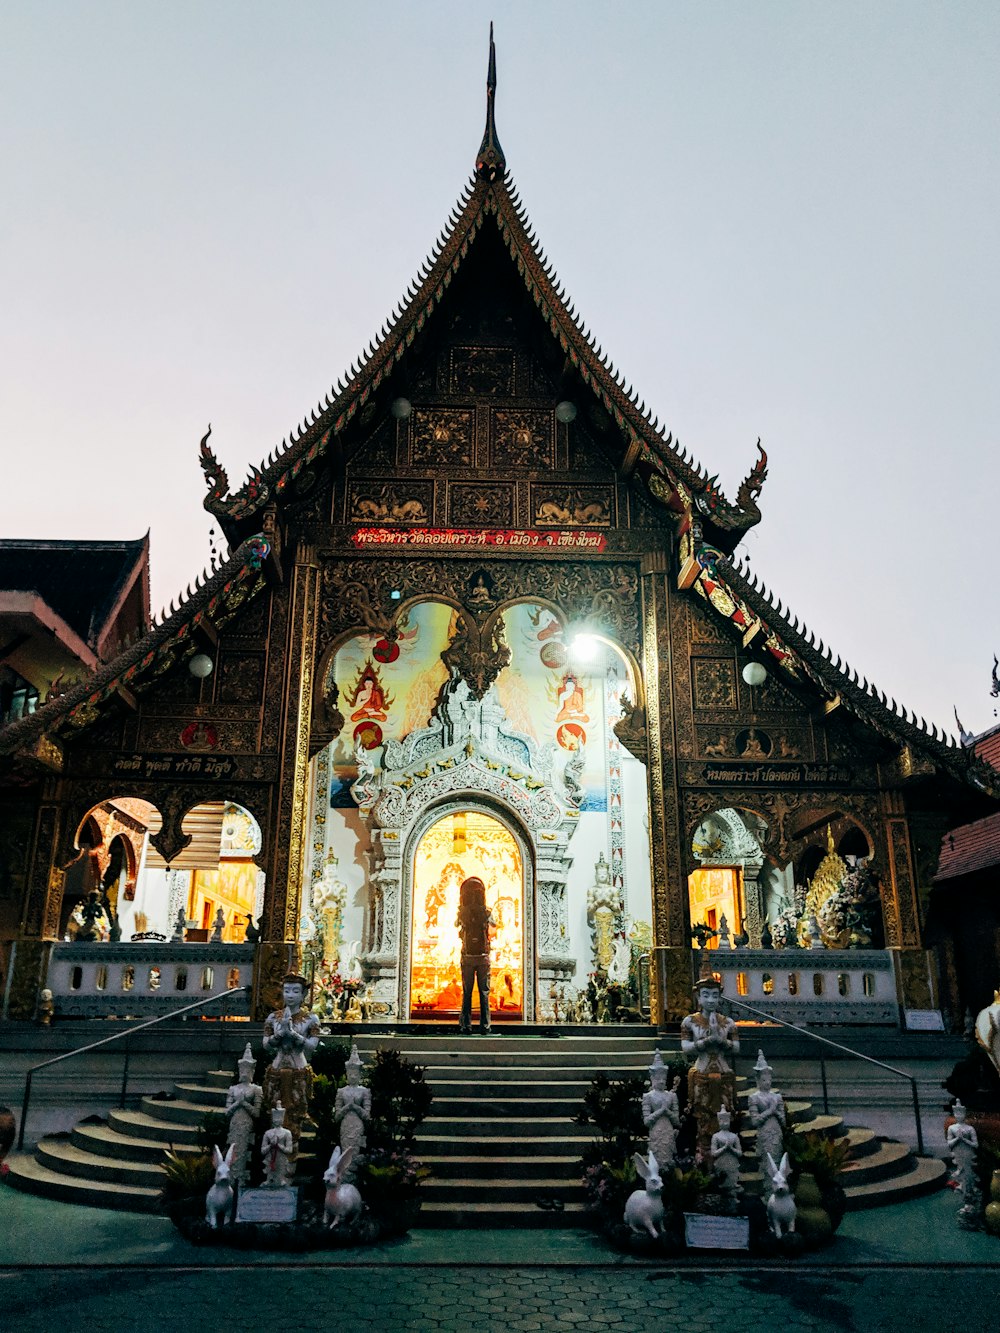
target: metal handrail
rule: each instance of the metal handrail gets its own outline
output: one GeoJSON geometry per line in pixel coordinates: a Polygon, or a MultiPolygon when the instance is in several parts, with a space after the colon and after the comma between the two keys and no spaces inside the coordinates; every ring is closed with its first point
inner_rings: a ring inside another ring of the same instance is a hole
{"type": "MultiPolygon", "coordinates": [[[[139,1024],[134,1028],[114,1033],[97,1041],[64,1053],[29,1068],[26,1077],[17,1145],[19,1151],[23,1148],[26,1121],[30,1100],[33,1077],[39,1070],[83,1054],[124,1038],[125,1042],[124,1062],[119,1107],[124,1108],[128,1079],[131,1038],[138,1032],[206,1006],[220,999],[225,999],[242,992],[251,990],[251,986],[245,985],[228,989],[139,1024]]],[[[222,1036],[220,1032],[220,1059],[222,1052],[222,1036]]]]}
{"type": "MultiPolygon", "coordinates": [[[[815,1041],[834,1048],[853,1058],[872,1064],[910,1082],[915,1119],[918,1154],[923,1154],[924,1148],[917,1083],[915,1077],[899,1069],[811,1031],[739,1000],[725,996],[726,1003],[761,1017],[769,1021],[791,1029],[815,1041]]],[[[820,1055],[821,1074],[825,1114],[829,1114],[829,1105],[825,1058],[820,1055]]]]}

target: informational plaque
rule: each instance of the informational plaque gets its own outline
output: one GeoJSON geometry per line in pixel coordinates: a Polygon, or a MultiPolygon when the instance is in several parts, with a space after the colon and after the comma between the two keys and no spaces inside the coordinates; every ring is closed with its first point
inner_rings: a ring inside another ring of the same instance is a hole
{"type": "Polygon", "coordinates": [[[741,1216],[736,1217],[685,1213],[685,1236],[687,1247],[698,1248],[736,1250],[749,1250],[749,1219],[741,1216]]]}
{"type": "Polygon", "coordinates": [[[906,1029],[912,1031],[937,1031],[941,1032],[945,1031],[943,1017],[941,1011],[936,1009],[904,1009],[906,1029]]]}
{"type": "Polygon", "coordinates": [[[236,1221],[252,1223],[294,1223],[297,1215],[298,1191],[296,1187],[269,1188],[242,1188],[238,1197],[236,1221]]]}

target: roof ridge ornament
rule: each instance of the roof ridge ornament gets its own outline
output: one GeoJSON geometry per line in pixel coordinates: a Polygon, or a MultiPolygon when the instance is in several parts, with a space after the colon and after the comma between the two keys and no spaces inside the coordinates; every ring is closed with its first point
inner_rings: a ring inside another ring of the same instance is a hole
{"type": "Polygon", "coordinates": [[[493,181],[504,174],[506,167],[505,157],[496,132],[495,119],[496,69],[496,58],[492,20],[490,26],[489,59],[488,65],[486,123],[484,134],[476,159],[476,175],[481,179],[493,181]]]}

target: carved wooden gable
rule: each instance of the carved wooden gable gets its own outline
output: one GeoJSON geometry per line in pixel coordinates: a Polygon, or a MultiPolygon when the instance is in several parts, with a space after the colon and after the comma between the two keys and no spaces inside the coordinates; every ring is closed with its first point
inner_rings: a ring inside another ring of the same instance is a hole
{"type": "Polygon", "coordinates": [[[361,413],[344,446],[346,467],[330,498],[329,517],[334,523],[472,528],[585,528],[599,530],[631,525],[632,510],[651,527],[649,504],[633,500],[614,469],[625,453],[623,436],[570,366],[535,305],[491,218],[479,230],[457,277],[413,345],[391,391],[361,413]],[[572,422],[558,419],[575,412],[572,422]]]}

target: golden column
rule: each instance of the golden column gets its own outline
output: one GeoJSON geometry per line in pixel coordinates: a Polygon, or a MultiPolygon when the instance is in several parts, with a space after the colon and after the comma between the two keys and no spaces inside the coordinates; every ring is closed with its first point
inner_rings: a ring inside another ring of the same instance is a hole
{"type": "Polygon", "coordinates": [[[683,1017],[691,1009],[691,965],[683,896],[683,875],[674,719],[673,677],[674,660],[669,611],[669,554],[661,550],[642,557],[643,670],[646,692],[653,920],[652,1017],[657,1024],[683,1017]]]}
{"type": "Polygon", "coordinates": [[[282,975],[290,968],[299,968],[299,928],[302,886],[304,881],[309,797],[309,749],[320,576],[315,547],[301,541],[297,547],[290,588],[281,709],[279,780],[269,878],[254,985],[254,1011],[259,1017],[276,1007],[282,975]]]}

